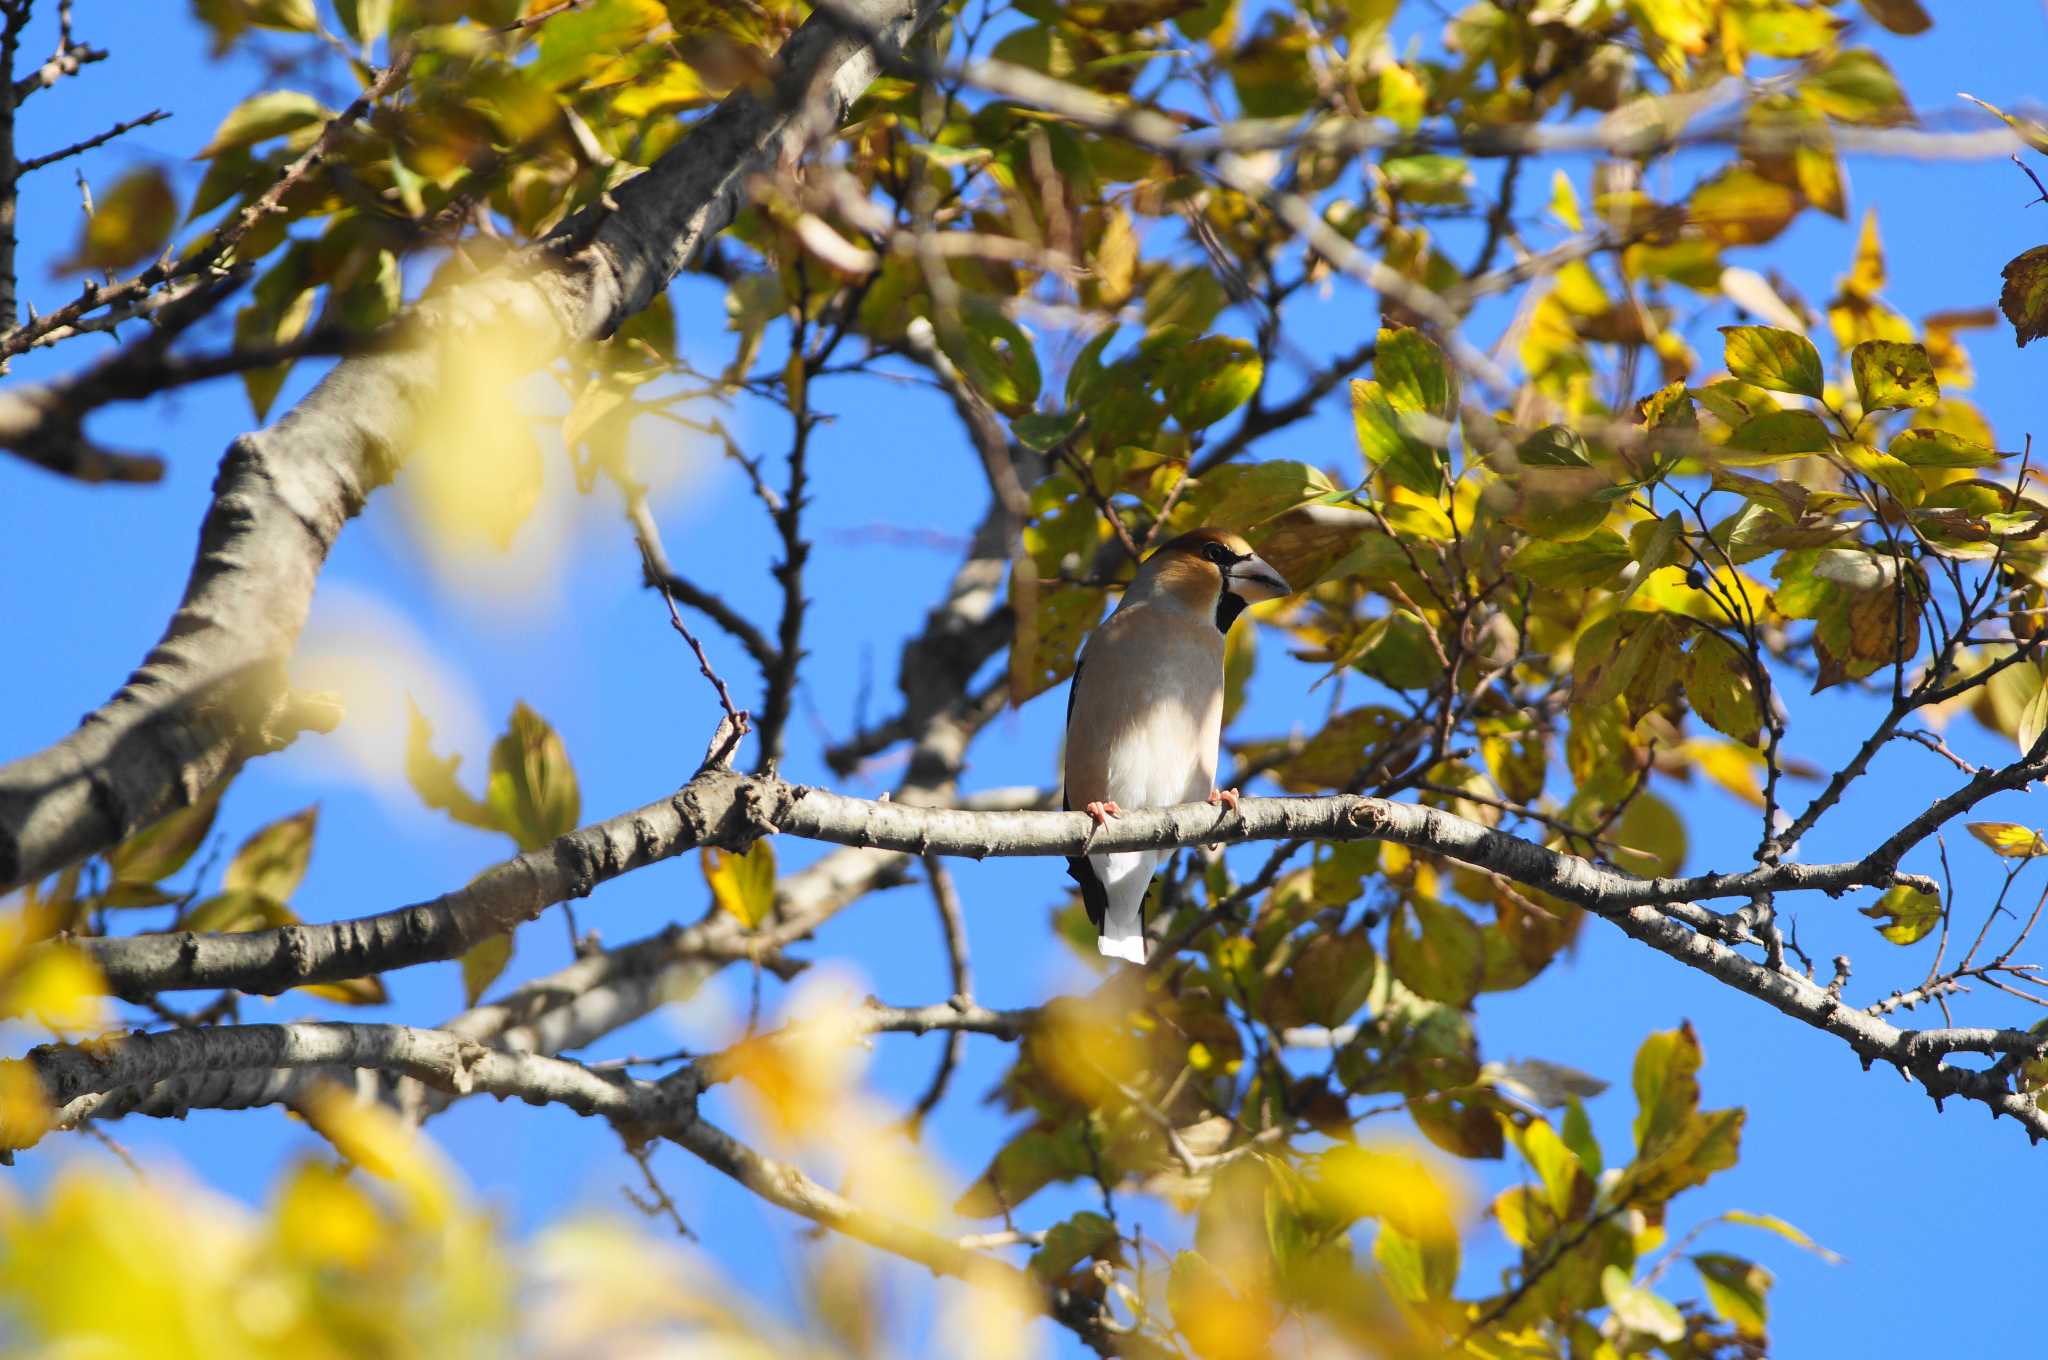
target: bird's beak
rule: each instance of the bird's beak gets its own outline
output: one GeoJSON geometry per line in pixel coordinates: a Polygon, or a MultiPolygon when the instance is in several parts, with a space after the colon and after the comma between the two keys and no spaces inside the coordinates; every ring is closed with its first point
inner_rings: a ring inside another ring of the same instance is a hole
{"type": "Polygon", "coordinates": [[[1249,604],[1282,597],[1292,593],[1284,579],[1270,566],[1257,556],[1250,556],[1232,565],[1226,573],[1226,588],[1249,604]]]}

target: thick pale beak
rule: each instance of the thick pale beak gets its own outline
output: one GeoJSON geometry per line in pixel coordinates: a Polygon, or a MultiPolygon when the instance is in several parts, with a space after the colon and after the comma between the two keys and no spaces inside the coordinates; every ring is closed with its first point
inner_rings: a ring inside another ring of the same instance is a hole
{"type": "Polygon", "coordinates": [[[1250,556],[1232,565],[1226,573],[1226,589],[1249,604],[1282,597],[1292,593],[1284,579],[1270,566],[1257,556],[1250,556]]]}

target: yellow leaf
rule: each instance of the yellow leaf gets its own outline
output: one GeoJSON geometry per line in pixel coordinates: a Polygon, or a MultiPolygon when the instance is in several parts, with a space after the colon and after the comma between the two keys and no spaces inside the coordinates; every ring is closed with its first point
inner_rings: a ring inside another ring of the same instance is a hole
{"type": "Polygon", "coordinates": [[[1965,828],[2002,858],[2030,858],[2048,854],[2048,840],[2044,840],[2042,833],[2014,823],[1988,822],[1968,822],[1965,828]]]}
{"type": "Polygon", "coordinates": [[[1425,1244],[1445,1244],[1457,1241],[1457,1225],[1465,1210],[1463,1189],[1410,1150],[1391,1144],[1341,1145],[1330,1149],[1316,1162],[1316,1182],[1332,1211],[1346,1217],[1378,1219],[1425,1244]]]}
{"type": "Polygon", "coordinates": [[[772,841],[765,837],[755,841],[744,854],[736,855],[707,846],[701,852],[702,871],[717,905],[750,929],[758,928],[774,909],[776,866],[772,841]]]}
{"type": "Polygon", "coordinates": [[[360,1101],[339,1086],[323,1085],[303,1100],[298,1109],[300,1115],[347,1159],[393,1186],[408,1212],[428,1225],[444,1225],[459,1206],[450,1168],[433,1144],[395,1112],[379,1104],[360,1101]]]}
{"type": "Polygon", "coordinates": [[[265,826],[249,837],[235,854],[223,877],[223,888],[229,891],[245,890],[278,903],[286,903],[301,883],[309,862],[317,820],[318,806],[312,806],[265,826]]]}

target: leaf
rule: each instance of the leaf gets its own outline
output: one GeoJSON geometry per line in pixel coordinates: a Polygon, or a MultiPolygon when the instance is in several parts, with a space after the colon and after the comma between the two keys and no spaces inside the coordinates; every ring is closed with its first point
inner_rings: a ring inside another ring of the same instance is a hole
{"type": "Polygon", "coordinates": [[[1730,1222],[1741,1225],[1755,1227],[1774,1233],[1794,1244],[1815,1253],[1831,1264],[1840,1263],[1844,1258],[1814,1241],[1809,1235],[1783,1218],[1741,1210],[1728,1210],[1721,1216],[1730,1222]]]}
{"type": "Polygon", "coordinates": [[[1099,1259],[1113,1262],[1121,1260],[1121,1234],[1113,1221],[1094,1211],[1082,1211],[1048,1229],[1042,1245],[1032,1256],[1028,1268],[1041,1282],[1052,1283],[1065,1277],[1084,1260],[1099,1259]]]}
{"type": "Polygon", "coordinates": [[[253,97],[239,105],[228,114],[209,141],[194,159],[209,159],[229,150],[246,147],[333,117],[332,112],[310,95],[294,91],[270,91],[253,97]]]}
{"type": "Polygon", "coordinates": [[[1939,467],[1958,468],[1991,466],[2004,456],[1999,452],[1945,430],[1930,428],[1913,428],[1901,432],[1889,446],[1889,455],[1912,467],[1939,467]]]}
{"type": "Polygon", "coordinates": [[[1554,423],[1540,428],[1516,446],[1516,457],[1523,466],[1572,468],[1591,468],[1593,464],[1587,455],[1587,445],[1583,436],[1568,426],[1554,423]]]}
{"type": "Polygon", "coordinates": [[[980,297],[969,297],[960,309],[959,324],[939,327],[940,344],[972,385],[1000,411],[1015,415],[1029,409],[1038,397],[1042,379],[1030,336],[994,304],[980,297]]]}
{"type": "Polygon", "coordinates": [[[195,904],[179,917],[176,927],[180,931],[233,933],[296,924],[300,918],[284,903],[263,893],[243,888],[232,888],[195,904]]]}
{"type": "Polygon", "coordinates": [[[1215,424],[1249,400],[1260,384],[1264,368],[1256,350],[1249,342],[1232,337],[1213,335],[1184,346],[1165,364],[1161,385],[1170,411],[1185,431],[1194,432],[1215,424]]]}
{"type": "Polygon", "coordinates": [[[1844,122],[1866,125],[1883,126],[1912,121],[1912,112],[1898,81],[1884,60],[1869,49],[1844,49],[1801,84],[1801,90],[1808,100],[1825,114],[1844,122]]]}
{"type": "Polygon", "coordinates": [[[2048,129],[2030,119],[2013,116],[1986,101],[1965,92],[1959,92],[1959,97],[1978,105],[1997,117],[2016,133],[2031,149],[2048,155],[2048,129]]]}
{"type": "Polygon", "coordinates": [[[1454,1006],[1467,1006],[1478,993],[1484,976],[1484,940],[1476,924],[1462,911],[1419,894],[1406,902],[1406,911],[1398,911],[1396,924],[1389,937],[1389,963],[1394,977],[1421,997],[1454,1006]]]}
{"type": "Polygon", "coordinates": [[[280,903],[287,903],[301,883],[309,862],[316,827],[318,807],[314,805],[274,822],[254,833],[237,851],[222,877],[225,891],[246,890],[280,903]]]}
{"type": "Polygon", "coordinates": [[[117,885],[158,883],[184,866],[203,843],[215,820],[225,785],[217,785],[192,805],[174,812],[133,835],[106,853],[105,859],[117,885]]]}
{"type": "Polygon", "coordinates": [[[1608,1083],[1575,1068],[1541,1059],[1522,1059],[1503,1063],[1489,1063],[1481,1075],[1513,1090],[1516,1094],[1543,1108],[1564,1107],[1575,1098],[1590,1098],[1598,1096],[1608,1088],[1608,1083]]]}
{"type": "Polygon", "coordinates": [[[2014,328],[2017,344],[2022,347],[2048,333],[2048,246],[2037,246],[2024,252],[2007,263],[2002,271],[2004,284],[2000,297],[2000,308],[2014,328]]]}
{"type": "Polygon", "coordinates": [[[1453,407],[1454,390],[1447,363],[1440,349],[1420,331],[1410,327],[1382,328],[1378,333],[1374,373],[1387,400],[1398,409],[1426,413],[1447,419],[1453,407]]]}
{"type": "Polygon", "coordinates": [[[2048,854],[2048,841],[2040,832],[2015,823],[1987,822],[1966,822],[1966,829],[1994,851],[1998,856],[2006,858],[2030,858],[2048,854]]]}
{"type": "Polygon", "coordinates": [[[1674,1305],[1654,1293],[1632,1283],[1626,1273],[1616,1265],[1605,1266],[1601,1276],[1601,1292],[1617,1323],[1627,1330],[1642,1333],[1658,1341],[1671,1344],[1682,1340],[1686,1333],[1685,1322],[1674,1305]]]}
{"type": "Polygon", "coordinates": [[[537,850],[577,827],[580,819],[580,788],[564,746],[556,730],[522,701],[516,703],[505,732],[493,745],[485,800],[498,827],[511,835],[522,851],[537,850]]]}
{"type": "Polygon", "coordinates": [[[428,808],[446,811],[456,822],[486,830],[505,831],[493,810],[461,787],[455,776],[462,759],[459,755],[440,758],[432,754],[432,726],[408,694],[409,723],[405,767],[407,780],[428,808]]]}
{"type": "Polygon", "coordinates": [[[1585,589],[1606,585],[1634,559],[1628,543],[1615,531],[1602,527],[1583,539],[1563,543],[1540,538],[1528,541],[1508,559],[1507,568],[1544,587],[1585,589]]]}
{"type": "Polygon", "coordinates": [[[1941,395],[1926,348],[1921,345],[1882,340],[1867,340],[1856,345],[1851,352],[1851,364],[1860,400],[1866,411],[1934,406],[1941,395]]]}
{"type": "Polygon", "coordinates": [[[157,254],[164,247],[177,220],[176,200],[168,180],[161,170],[144,167],[122,176],[107,193],[97,196],[76,250],[57,267],[71,271],[116,271],[157,254]]]}
{"type": "Polygon", "coordinates": [[[1874,904],[1860,910],[1861,914],[1879,921],[1879,933],[1889,942],[1900,945],[1911,945],[1928,935],[1941,920],[1942,908],[1938,896],[1921,892],[1906,885],[1897,885],[1889,890],[1874,904]]]}
{"type": "Polygon", "coordinates": [[[1735,1327],[1738,1334],[1753,1341],[1762,1341],[1767,1319],[1767,1293],[1773,1282],[1772,1274],[1760,1265],[1726,1253],[1698,1253],[1690,1258],[1702,1278],[1709,1302],[1718,1313],[1735,1327]]]}
{"type": "Polygon", "coordinates": [[[491,936],[463,953],[460,958],[466,1006],[474,1007],[493,983],[502,975],[509,963],[513,950],[512,932],[506,931],[491,936]]]}
{"type": "Polygon", "coordinates": [[[702,871],[717,906],[737,919],[748,929],[757,929],[775,908],[776,860],[772,840],[762,836],[743,854],[735,854],[707,846],[701,852],[702,871]]]}
{"type": "Polygon", "coordinates": [[[1912,36],[1927,31],[1932,25],[1931,19],[1919,0],[1860,0],[1864,10],[1883,27],[1893,33],[1905,36],[1912,36]]]}
{"type": "Polygon", "coordinates": [[[1775,239],[1790,223],[1803,205],[1798,191],[1744,169],[1729,169],[1695,189],[1688,203],[1689,217],[1714,241],[1724,245],[1760,244],[1775,239]]]}
{"type": "Polygon", "coordinates": [[[368,45],[383,37],[389,27],[395,0],[335,0],[337,14],[348,33],[360,43],[368,45]]]}
{"type": "Polygon", "coordinates": [[[1825,380],[1818,352],[1809,339],[1795,331],[1754,325],[1723,327],[1725,363],[1733,377],[1766,389],[1817,398],[1824,394],[1825,380]]]}
{"type": "Polygon", "coordinates": [[[1085,414],[1079,410],[1055,413],[1031,412],[1018,416],[1011,422],[1013,434],[1021,444],[1037,452],[1047,452],[1057,447],[1080,429],[1085,420],[1085,414]]]}
{"type": "Polygon", "coordinates": [[[1720,635],[1703,630],[1688,650],[1682,683],[1689,703],[1695,713],[1712,728],[1750,746],[1758,746],[1762,725],[1762,715],[1748,658],[1720,635]]]}
{"type": "Polygon", "coordinates": [[[1371,469],[1384,472],[1391,482],[1432,498],[1441,490],[1443,474],[1439,450],[1411,434],[1407,424],[1378,381],[1354,379],[1350,386],[1355,430],[1363,456],[1371,469]]]}
{"type": "Polygon", "coordinates": [[[1744,422],[1729,436],[1728,447],[1732,450],[1786,457],[1829,451],[1834,445],[1826,425],[1819,416],[1809,410],[1797,409],[1767,412],[1744,422]]]}
{"type": "Polygon", "coordinates": [[[1428,1163],[1405,1149],[1391,1145],[1340,1144],[1327,1150],[1311,1164],[1310,1177],[1315,1190],[1333,1215],[1344,1221],[1366,1218],[1385,1223],[1420,1243],[1438,1245],[1457,1244],[1458,1201],[1450,1187],[1432,1171],[1428,1163]]]}

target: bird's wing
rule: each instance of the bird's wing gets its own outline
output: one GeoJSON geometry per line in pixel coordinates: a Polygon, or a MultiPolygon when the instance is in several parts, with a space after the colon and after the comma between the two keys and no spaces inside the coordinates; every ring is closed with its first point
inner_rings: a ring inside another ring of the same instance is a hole
{"type": "MultiPolygon", "coordinates": [[[[1092,924],[1100,931],[1107,913],[1108,904],[1105,886],[1088,857],[1075,856],[1067,858],[1068,874],[1080,888],[1084,907],[1092,924]]],[[[1079,690],[1084,660],[1078,660],[1070,682],[1066,714],[1069,737],[1066,750],[1066,770],[1062,790],[1062,809],[1068,811],[1074,811],[1071,789],[1074,757],[1071,728],[1076,696],[1079,690]]]]}

